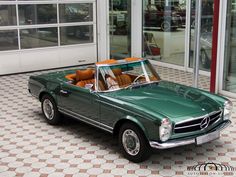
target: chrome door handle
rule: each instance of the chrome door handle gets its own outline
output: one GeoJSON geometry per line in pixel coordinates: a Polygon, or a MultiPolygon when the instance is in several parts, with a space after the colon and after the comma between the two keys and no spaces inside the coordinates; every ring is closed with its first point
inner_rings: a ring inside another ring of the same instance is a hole
{"type": "Polygon", "coordinates": [[[60,90],[60,93],[65,95],[69,94],[69,92],[64,90],[60,90]]]}

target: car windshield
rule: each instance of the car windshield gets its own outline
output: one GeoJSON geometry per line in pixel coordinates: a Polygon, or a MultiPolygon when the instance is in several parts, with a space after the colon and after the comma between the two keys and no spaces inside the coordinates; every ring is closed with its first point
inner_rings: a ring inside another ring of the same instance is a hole
{"type": "Polygon", "coordinates": [[[138,86],[152,83],[160,81],[160,78],[149,62],[148,60],[140,60],[142,61],[131,62],[133,63],[125,62],[126,63],[119,62],[119,64],[109,65],[99,66],[98,69],[98,91],[111,91],[122,89],[132,88],[138,86]],[[101,90],[101,85],[103,89],[101,90]]]}

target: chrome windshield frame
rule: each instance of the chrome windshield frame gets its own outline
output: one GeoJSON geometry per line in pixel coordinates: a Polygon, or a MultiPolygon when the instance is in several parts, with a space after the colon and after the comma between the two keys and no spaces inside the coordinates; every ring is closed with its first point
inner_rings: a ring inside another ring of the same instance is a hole
{"type": "Polygon", "coordinates": [[[159,75],[153,67],[151,63],[149,61],[148,59],[140,58],[139,60],[135,61],[128,62],[124,60],[117,60],[118,63],[106,64],[95,64],[95,88],[94,92],[99,93],[107,93],[116,91],[126,89],[130,86],[122,88],[121,88],[110,90],[101,91],[97,88],[99,88],[99,82],[98,84],[99,76],[99,68],[102,67],[118,66],[121,65],[137,63],[141,63],[141,66],[143,66],[143,62],[144,62],[148,61],[148,63],[152,72],[155,72],[158,77],[159,80],[157,81],[152,81],[144,83],[138,84],[135,86],[139,86],[155,83],[157,83],[161,81],[161,79],[159,75]]]}

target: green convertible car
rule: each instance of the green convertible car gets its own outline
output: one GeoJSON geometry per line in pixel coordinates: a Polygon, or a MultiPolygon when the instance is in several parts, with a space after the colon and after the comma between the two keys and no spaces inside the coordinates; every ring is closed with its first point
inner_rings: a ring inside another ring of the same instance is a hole
{"type": "Polygon", "coordinates": [[[49,124],[58,124],[63,114],[80,120],[116,135],[118,139],[121,150],[126,158],[134,162],[140,162],[148,158],[152,148],[157,149],[166,149],[184,145],[193,144],[199,145],[219,138],[221,130],[231,124],[230,120],[232,109],[232,103],[226,98],[198,89],[166,81],[162,80],[147,59],[127,58],[122,60],[108,60],[97,63],[93,66],[79,68],[71,70],[61,71],[35,76],[30,76],[28,84],[29,92],[35,97],[41,101],[42,111],[46,119],[49,124]]]}

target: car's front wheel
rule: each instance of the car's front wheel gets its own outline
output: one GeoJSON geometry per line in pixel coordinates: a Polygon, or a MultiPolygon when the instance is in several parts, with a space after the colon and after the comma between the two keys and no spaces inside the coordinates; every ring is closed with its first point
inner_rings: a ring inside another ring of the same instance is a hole
{"type": "Polygon", "coordinates": [[[42,111],[44,116],[46,120],[49,124],[54,125],[58,124],[60,121],[61,116],[57,108],[56,104],[54,100],[51,96],[47,95],[44,95],[42,98],[41,103],[42,111]]]}
{"type": "Polygon", "coordinates": [[[119,144],[122,152],[127,159],[136,163],[142,162],[143,161],[147,159],[150,155],[150,153],[151,149],[142,132],[138,127],[131,123],[127,123],[122,126],[119,133],[119,144]]]}

